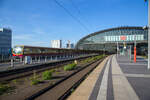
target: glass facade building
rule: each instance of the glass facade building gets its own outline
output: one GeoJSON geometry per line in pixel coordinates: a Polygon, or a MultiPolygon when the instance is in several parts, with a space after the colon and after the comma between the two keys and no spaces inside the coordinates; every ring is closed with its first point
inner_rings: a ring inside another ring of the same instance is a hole
{"type": "Polygon", "coordinates": [[[133,48],[135,41],[137,45],[137,50],[146,52],[147,50],[148,31],[143,29],[142,27],[116,27],[118,28],[113,28],[99,31],[88,35],[79,40],[76,46],[76,49],[80,49],[93,50],[103,50],[114,53],[116,52],[117,46],[116,48],[117,44],[118,44],[120,48],[124,46],[127,47],[129,47],[130,44],[132,47],[133,48]]]}
{"type": "Polygon", "coordinates": [[[10,56],[11,52],[11,47],[12,37],[12,33],[11,29],[4,28],[0,28],[0,58],[5,57],[6,58],[10,56]]]}

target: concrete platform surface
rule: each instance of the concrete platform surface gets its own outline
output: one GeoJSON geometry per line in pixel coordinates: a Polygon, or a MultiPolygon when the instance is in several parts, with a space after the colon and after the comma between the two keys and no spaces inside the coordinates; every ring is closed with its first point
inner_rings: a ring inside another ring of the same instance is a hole
{"type": "Polygon", "coordinates": [[[70,97],[69,96],[67,100],[88,100],[89,97],[92,91],[92,89],[93,89],[96,82],[99,76],[99,73],[103,70],[101,69],[105,66],[103,65],[108,61],[106,60],[110,57],[107,57],[103,62],[99,64],[97,68],[95,69],[94,70],[87,78],[87,79],[84,80],[84,82],[82,82],[80,86],[74,91],[70,97]]]}
{"type": "Polygon", "coordinates": [[[67,100],[150,100],[150,75],[150,70],[147,69],[147,60],[139,56],[137,57],[137,61],[135,64],[131,59],[131,62],[128,56],[118,56],[114,55],[109,57],[108,57],[91,73],[72,94],[73,95],[69,96],[67,100]]]}

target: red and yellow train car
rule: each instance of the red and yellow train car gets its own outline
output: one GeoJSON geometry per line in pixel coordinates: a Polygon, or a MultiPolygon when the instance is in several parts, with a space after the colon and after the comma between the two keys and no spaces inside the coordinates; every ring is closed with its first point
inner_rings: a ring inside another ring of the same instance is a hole
{"type": "Polygon", "coordinates": [[[52,48],[44,47],[28,46],[22,45],[18,45],[13,48],[13,53],[12,51],[13,56],[21,57],[28,56],[44,56],[53,55],[51,56],[56,55],[62,55],[77,54],[90,54],[94,53],[101,54],[104,52],[97,50],[80,50],[74,49],[58,48],[52,48]]]}

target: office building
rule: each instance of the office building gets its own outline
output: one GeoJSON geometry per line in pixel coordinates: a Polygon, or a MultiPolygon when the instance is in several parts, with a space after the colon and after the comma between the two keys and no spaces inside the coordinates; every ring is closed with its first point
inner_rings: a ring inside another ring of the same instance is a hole
{"type": "Polygon", "coordinates": [[[66,46],[66,48],[70,49],[74,49],[74,44],[72,42],[71,44],[67,43],[66,46]]]}
{"type": "Polygon", "coordinates": [[[51,40],[51,47],[54,48],[62,48],[62,40],[51,40]]]}
{"type": "Polygon", "coordinates": [[[12,39],[12,30],[7,28],[0,28],[0,59],[3,60],[4,58],[8,58],[11,54],[12,39]]]}
{"type": "Polygon", "coordinates": [[[70,42],[70,41],[69,39],[67,45],[66,43],[66,48],[71,49],[75,48],[74,47],[74,44],[70,42]]]}

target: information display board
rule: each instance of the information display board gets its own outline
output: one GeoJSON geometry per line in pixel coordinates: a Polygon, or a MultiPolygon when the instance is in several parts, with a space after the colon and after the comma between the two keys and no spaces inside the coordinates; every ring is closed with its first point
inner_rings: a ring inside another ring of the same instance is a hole
{"type": "Polygon", "coordinates": [[[144,40],[144,35],[122,35],[118,36],[105,36],[105,41],[113,41],[111,42],[118,41],[134,41],[136,38],[136,41],[140,41],[144,40]]]}

